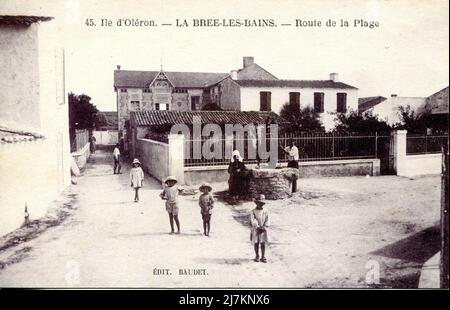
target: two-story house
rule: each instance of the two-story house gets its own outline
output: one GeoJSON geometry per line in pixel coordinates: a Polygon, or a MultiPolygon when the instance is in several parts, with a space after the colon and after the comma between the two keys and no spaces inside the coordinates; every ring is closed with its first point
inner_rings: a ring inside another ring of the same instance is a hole
{"type": "Polygon", "coordinates": [[[114,72],[114,90],[116,94],[119,128],[119,136],[124,138],[126,130],[126,123],[130,118],[130,111],[171,110],[187,111],[200,110],[207,104],[213,104],[222,110],[249,111],[272,111],[278,114],[285,103],[299,104],[301,107],[312,106],[320,115],[325,128],[333,128],[335,114],[358,109],[358,103],[357,88],[338,81],[338,73],[331,73],[329,79],[323,80],[281,80],[254,62],[254,57],[243,57],[243,68],[226,73],[214,73],[155,71],[137,71],[121,70],[120,65],[114,72]]]}

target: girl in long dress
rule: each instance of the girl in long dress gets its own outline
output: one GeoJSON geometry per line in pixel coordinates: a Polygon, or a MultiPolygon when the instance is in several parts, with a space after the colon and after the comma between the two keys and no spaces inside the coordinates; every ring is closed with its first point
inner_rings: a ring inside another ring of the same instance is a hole
{"type": "Polygon", "coordinates": [[[138,159],[134,159],[132,163],[132,168],[130,171],[130,177],[131,187],[133,187],[135,191],[134,203],[135,202],[139,202],[139,189],[143,186],[144,174],[143,170],[142,170],[140,161],[138,159]]]}

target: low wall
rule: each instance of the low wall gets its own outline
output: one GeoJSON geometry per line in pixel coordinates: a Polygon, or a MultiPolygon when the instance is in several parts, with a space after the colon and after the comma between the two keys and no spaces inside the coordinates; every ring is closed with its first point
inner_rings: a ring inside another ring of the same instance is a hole
{"type": "Polygon", "coordinates": [[[106,131],[93,131],[93,136],[94,136],[96,140],[96,144],[103,145],[110,145],[117,144],[119,140],[118,137],[118,131],[116,130],[108,130],[106,131]]]}
{"type": "MultiPolygon", "coordinates": [[[[378,176],[380,173],[380,159],[355,159],[353,160],[316,161],[299,163],[299,174],[300,178],[317,177],[325,177],[348,176],[365,175],[378,176]]],[[[202,167],[184,167],[184,180],[186,185],[196,185],[205,182],[220,182],[227,181],[229,177],[227,170],[228,166],[206,166],[202,167]]],[[[287,163],[282,163],[278,165],[280,168],[287,167],[287,163]]],[[[256,166],[254,165],[247,165],[247,168],[252,169],[256,166]]]]}
{"type": "Polygon", "coordinates": [[[442,154],[439,153],[437,154],[408,155],[404,157],[404,161],[401,167],[397,168],[397,175],[406,177],[422,175],[433,174],[440,174],[442,167],[442,154]]]}
{"type": "Polygon", "coordinates": [[[380,159],[353,159],[351,160],[318,161],[310,162],[299,162],[300,178],[317,177],[327,177],[350,176],[359,176],[363,175],[378,176],[380,175],[380,159]]]}
{"type": "Polygon", "coordinates": [[[75,161],[79,169],[81,170],[85,168],[87,161],[90,155],[90,145],[88,142],[81,150],[76,152],[72,152],[71,154],[75,161]]]}
{"type": "Polygon", "coordinates": [[[168,176],[169,170],[169,145],[158,141],[148,139],[144,139],[140,138],[142,139],[137,139],[136,148],[136,157],[141,161],[143,169],[149,174],[161,181],[168,176]]]}

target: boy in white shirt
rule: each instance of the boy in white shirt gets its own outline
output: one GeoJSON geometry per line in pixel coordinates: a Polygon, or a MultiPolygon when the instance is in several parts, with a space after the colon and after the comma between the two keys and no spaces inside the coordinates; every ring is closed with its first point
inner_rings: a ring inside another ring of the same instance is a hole
{"type": "Polygon", "coordinates": [[[114,162],[114,174],[118,174],[122,173],[120,172],[121,168],[120,159],[120,155],[119,144],[116,144],[116,145],[113,152],[114,162]],[[117,173],[116,172],[117,169],[117,173]]]}

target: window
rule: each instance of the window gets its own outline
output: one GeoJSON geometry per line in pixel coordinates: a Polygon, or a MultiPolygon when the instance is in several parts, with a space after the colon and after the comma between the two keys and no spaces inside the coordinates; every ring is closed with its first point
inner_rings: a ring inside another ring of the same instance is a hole
{"type": "Polygon", "coordinates": [[[298,92],[290,92],[289,95],[289,104],[293,105],[300,106],[300,93],[298,92]]]}
{"type": "Polygon", "coordinates": [[[174,93],[187,93],[187,89],[177,88],[175,90],[174,88],[174,93]]]}
{"type": "Polygon", "coordinates": [[[119,90],[123,93],[127,92],[127,89],[121,89],[119,90]]]}
{"type": "Polygon", "coordinates": [[[140,110],[140,101],[130,101],[130,110],[134,110],[135,111],[140,110]]]}
{"type": "Polygon", "coordinates": [[[271,111],[271,92],[260,92],[260,111],[271,111]]]}
{"type": "Polygon", "coordinates": [[[151,89],[146,88],[142,90],[144,91],[142,92],[147,93],[151,93],[151,89]]]}
{"type": "Polygon", "coordinates": [[[155,110],[169,110],[169,104],[165,104],[155,103],[155,110]]]}
{"type": "Polygon", "coordinates": [[[200,101],[200,96],[191,96],[191,110],[196,110],[198,105],[199,105],[200,101]]]}
{"type": "Polygon", "coordinates": [[[324,111],[324,93],[314,93],[314,111],[317,113],[323,113],[324,111]]]}
{"type": "Polygon", "coordinates": [[[347,94],[345,93],[337,93],[337,107],[336,111],[339,113],[346,113],[347,111],[347,94]]]}

